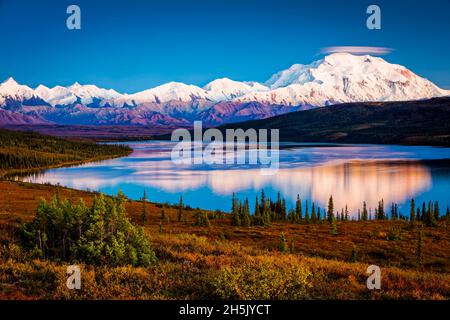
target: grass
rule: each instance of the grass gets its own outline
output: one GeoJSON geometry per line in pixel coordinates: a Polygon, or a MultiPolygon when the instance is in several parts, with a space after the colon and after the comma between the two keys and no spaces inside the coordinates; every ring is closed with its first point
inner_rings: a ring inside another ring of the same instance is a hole
{"type": "MultiPolygon", "coordinates": [[[[338,235],[331,235],[329,224],[313,225],[274,224],[269,227],[232,227],[228,214],[222,219],[211,219],[210,227],[195,226],[195,215],[200,212],[196,210],[184,210],[184,222],[177,222],[178,209],[174,207],[164,207],[166,218],[161,220],[161,204],[147,203],[148,218],[144,227],[158,258],[158,264],[145,268],[121,267],[111,268],[82,265],[82,290],[70,290],[66,288],[66,265],[54,262],[30,259],[16,244],[18,240],[17,228],[22,222],[31,220],[40,197],[48,199],[57,192],[62,197],[76,201],[82,197],[87,204],[92,203],[93,193],[53,186],[4,181],[0,185],[0,224],[0,299],[450,299],[450,230],[448,224],[442,223],[436,228],[424,227],[424,256],[422,265],[416,264],[416,229],[408,223],[399,221],[337,222],[338,235]],[[366,287],[366,268],[372,264],[380,266],[382,271],[382,289],[370,291],[366,287]],[[292,252],[282,253],[278,252],[279,238],[283,231],[292,252]]],[[[143,204],[139,201],[126,201],[128,216],[139,225],[143,204]]]]}

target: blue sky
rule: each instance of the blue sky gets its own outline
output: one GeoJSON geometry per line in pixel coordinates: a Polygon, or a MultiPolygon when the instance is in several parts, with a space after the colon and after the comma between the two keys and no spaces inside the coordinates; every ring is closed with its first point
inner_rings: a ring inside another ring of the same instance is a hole
{"type": "Polygon", "coordinates": [[[227,77],[236,80],[265,81],[274,73],[295,63],[309,63],[322,57],[321,48],[333,46],[376,46],[394,48],[393,52],[384,56],[387,61],[404,65],[442,87],[450,89],[450,4],[450,0],[408,1],[367,1],[363,0],[321,1],[210,0],[174,1],[105,1],[45,1],[0,0],[0,82],[12,75],[19,82],[32,86],[42,83],[48,86],[59,84],[68,85],[74,82],[90,83],[124,92],[134,92],[170,81],[180,81],[201,86],[216,78],[227,77]],[[82,17],[82,30],[69,31],[66,27],[66,7],[71,4],[80,5],[82,17]],[[371,30],[366,29],[366,8],[371,4],[378,4],[382,11],[382,30],[371,30]]]}

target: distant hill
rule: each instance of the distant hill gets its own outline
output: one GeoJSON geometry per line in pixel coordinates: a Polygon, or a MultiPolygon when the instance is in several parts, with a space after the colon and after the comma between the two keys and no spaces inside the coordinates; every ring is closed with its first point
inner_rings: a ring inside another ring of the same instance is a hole
{"type": "Polygon", "coordinates": [[[67,140],[56,137],[43,135],[32,132],[20,132],[0,129],[0,178],[8,174],[15,174],[53,167],[66,166],[83,163],[84,162],[100,160],[129,155],[132,150],[126,146],[111,144],[98,144],[87,142],[67,140]]]}
{"type": "Polygon", "coordinates": [[[280,141],[311,142],[369,143],[450,146],[450,97],[443,97],[420,101],[356,103],[341,104],[319,108],[312,110],[294,112],[266,119],[250,121],[220,126],[219,129],[224,130],[228,128],[255,128],[280,129],[280,141]]]}

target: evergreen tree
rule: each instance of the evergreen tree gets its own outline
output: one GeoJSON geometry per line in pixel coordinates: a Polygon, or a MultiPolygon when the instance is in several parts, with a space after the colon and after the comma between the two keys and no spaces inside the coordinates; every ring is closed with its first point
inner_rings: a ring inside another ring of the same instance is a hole
{"type": "Polygon", "coordinates": [[[425,202],[422,203],[422,208],[421,212],[422,216],[422,221],[423,221],[427,224],[428,224],[427,219],[428,219],[428,215],[425,202]]]}
{"type": "Polygon", "coordinates": [[[281,219],[282,221],[286,221],[287,211],[286,206],[286,202],[284,198],[283,197],[281,204],[281,219]]]}
{"type": "Polygon", "coordinates": [[[327,218],[328,222],[330,222],[331,224],[333,217],[334,219],[334,207],[333,198],[331,194],[328,203],[327,218]]]}
{"type": "Polygon", "coordinates": [[[144,192],[142,200],[143,206],[141,216],[141,224],[144,225],[146,224],[148,218],[147,213],[147,197],[145,189],[144,192]]]}
{"type": "Polygon", "coordinates": [[[309,223],[309,211],[308,204],[308,200],[306,200],[305,209],[305,214],[304,221],[307,223],[309,223]]]}
{"type": "Polygon", "coordinates": [[[416,260],[418,265],[422,265],[423,263],[423,253],[424,237],[422,229],[420,227],[417,233],[417,239],[416,256],[416,260]]]}
{"type": "Polygon", "coordinates": [[[254,217],[254,225],[263,225],[262,217],[260,209],[259,201],[257,195],[256,198],[254,214],[253,219],[254,217]]]}
{"type": "Polygon", "coordinates": [[[434,207],[434,215],[436,223],[438,220],[439,222],[440,217],[440,213],[439,204],[436,200],[434,207]]]}
{"type": "Polygon", "coordinates": [[[251,225],[251,219],[249,209],[249,205],[247,197],[244,202],[243,211],[242,225],[247,227],[251,225]]]}
{"type": "Polygon", "coordinates": [[[270,210],[266,205],[263,212],[262,219],[262,225],[265,226],[269,226],[271,223],[271,217],[270,210]]]}
{"type": "Polygon", "coordinates": [[[178,221],[181,222],[183,217],[183,201],[182,196],[180,196],[180,200],[178,208],[178,221]]]}
{"type": "Polygon", "coordinates": [[[296,214],[296,222],[299,223],[303,219],[302,214],[302,206],[300,197],[297,193],[296,208],[295,210],[296,214]]]}
{"type": "Polygon", "coordinates": [[[332,235],[336,235],[338,234],[337,227],[337,223],[335,218],[333,214],[332,216],[331,223],[331,233],[332,235]]]}
{"type": "Polygon", "coordinates": [[[144,233],[142,228],[135,227],[128,219],[123,203],[124,197],[119,193],[117,197],[109,197],[105,198],[102,194],[95,197],[91,207],[87,208],[81,200],[78,206],[67,200],[63,201],[57,197],[53,198],[51,202],[41,201],[38,206],[35,217],[29,222],[22,225],[22,244],[24,248],[38,253],[42,258],[71,263],[83,263],[97,265],[119,266],[124,265],[147,266],[155,262],[156,258],[144,233]]]}
{"type": "Polygon", "coordinates": [[[278,247],[280,252],[285,253],[289,252],[288,243],[284,233],[281,233],[279,240],[279,245],[278,247]]]}
{"type": "Polygon", "coordinates": [[[345,218],[344,216],[345,221],[348,221],[349,219],[349,213],[347,205],[345,207],[345,218]]]}
{"type": "Polygon", "coordinates": [[[363,221],[367,221],[368,219],[368,214],[366,202],[364,200],[363,204],[362,219],[363,221]]]}
{"type": "Polygon", "coordinates": [[[359,222],[361,219],[361,213],[359,208],[358,210],[358,215],[357,218],[359,222]]]}
{"type": "Polygon", "coordinates": [[[354,244],[353,243],[352,250],[352,256],[351,261],[353,262],[357,262],[357,246],[354,244]]]}
{"type": "Polygon", "coordinates": [[[378,216],[375,218],[379,220],[383,220],[385,219],[384,206],[384,202],[383,198],[380,202],[379,200],[378,207],[378,216]]]}
{"type": "Polygon", "coordinates": [[[275,214],[276,214],[274,218],[277,220],[281,220],[281,207],[282,205],[280,193],[279,191],[277,194],[277,199],[274,210],[275,214]]]}
{"type": "Polygon", "coordinates": [[[202,211],[203,212],[199,212],[196,217],[197,218],[196,221],[195,225],[198,226],[210,227],[210,223],[208,215],[206,212],[202,211]]]}
{"type": "Polygon", "coordinates": [[[234,192],[232,194],[232,206],[231,210],[232,214],[236,214],[237,212],[237,205],[234,192]]]}
{"type": "Polygon", "coordinates": [[[235,226],[240,226],[241,224],[241,220],[240,215],[238,211],[239,210],[234,210],[236,211],[232,212],[232,225],[235,226]]]}
{"type": "Polygon", "coordinates": [[[314,223],[316,222],[316,213],[315,204],[313,201],[312,205],[311,214],[311,222],[314,223]]]}

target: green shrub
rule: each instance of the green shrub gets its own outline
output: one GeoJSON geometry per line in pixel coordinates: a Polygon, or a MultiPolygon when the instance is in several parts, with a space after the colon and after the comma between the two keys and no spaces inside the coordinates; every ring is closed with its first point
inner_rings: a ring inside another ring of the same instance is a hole
{"type": "Polygon", "coordinates": [[[312,274],[308,269],[298,264],[298,260],[289,259],[282,263],[278,264],[273,261],[264,261],[246,262],[238,266],[225,267],[221,269],[213,282],[215,293],[219,299],[236,299],[251,300],[255,299],[259,300],[270,299],[303,299],[308,298],[308,289],[311,288],[311,281],[312,274]]]}
{"type": "Polygon", "coordinates": [[[92,205],[89,209],[81,200],[77,205],[67,200],[61,200],[57,195],[48,203],[42,199],[36,211],[36,215],[33,220],[23,225],[21,229],[23,247],[30,251],[38,252],[41,258],[67,262],[81,262],[89,264],[118,266],[130,264],[134,266],[147,266],[154,262],[156,258],[142,229],[135,226],[127,219],[123,203],[124,197],[120,194],[116,197],[106,198],[102,195],[95,197],[92,205]]]}

